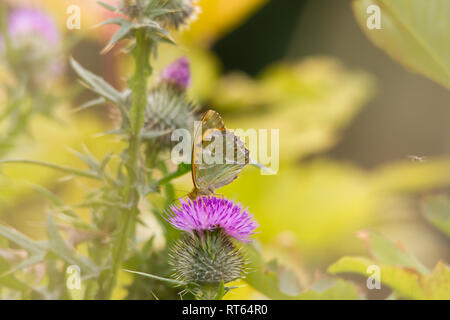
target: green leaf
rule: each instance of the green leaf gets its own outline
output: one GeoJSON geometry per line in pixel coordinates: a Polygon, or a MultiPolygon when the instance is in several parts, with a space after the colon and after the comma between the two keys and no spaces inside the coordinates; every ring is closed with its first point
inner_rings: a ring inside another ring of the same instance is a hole
{"type": "Polygon", "coordinates": [[[246,253],[250,262],[249,269],[253,271],[246,276],[245,281],[251,286],[271,299],[280,300],[292,299],[295,298],[284,293],[279,290],[279,283],[277,273],[277,266],[272,264],[265,264],[264,260],[258,248],[256,248],[254,244],[252,244],[246,247],[246,253]]]}
{"type": "Polygon", "coordinates": [[[45,252],[40,252],[32,255],[12,268],[6,272],[2,274],[0,274],[0,278],[11,274],[22,269],[29,267],[41,262],[45,259],[47,253],[45,252]]]}
{"type": "Polygon", "coordinates": [[[225,290],[224,281],[222,281],[219,286],[217,294],[215,298],[215,300],[222,300],[226,292],[225,290]]]}
{"type": "Polygon", "coordinates": [[[103,21],[95,26],[93,27],[97,27],[110,24],[122,25],[124,23],[129,22],[129,21],[123,18],[119,17],[113,17],[115,18],[108,19],[103,21]]]}
{"type": "Polygon", "coordinates": [[[442,262],[439,262],[434,269],[431,275],[425,276],[422,282],[423,285],[424,297],[428,299],[435,299],[450,300],[450,268],[442,262]]]}
{"type": "Polygon", "coordinates": [[[98,97],[98,98],[88,101],[80,106],[74,109],[73,112],[79,112],[96,106],[103,105],[107,100],[103,97],[98,97]]]}
{"type": "Polygon", "coordinates": [[[429,1],[417,0],[354,0],[353,5],[353,10],[361,29],[365,32],[369,39],[386,52],[393,58],[405,66],[434,80],[450,89],[450,42],[448,38],[448,30],[450,30],[450,2],[446,0],[433,0],[429,1]],[[367,8],[371,5],[377,5],[380,9],[381,29],[368,29],[367,20],[372,13],[367,13],[367,8]]]}
{"type": "Polygon", "coordinates": [[[104,54],[111,50],[114,46],[116,44],[123,39],[128,36],[129,32],[131,31],[133,27],[133,23],[130,21],[124,19],[120,26],[119,31],[118,29],[111,38],[107,45],[102,49],[101,54],[104,54]]]}
{"type": "Polygon", "coordinates": [[[376,232],[370,231],[363,231],[361,238],[366,241],[368,246],[369,246],[370,252],[373,257],[378,263],[395,266],[401,266],[415,269],[421,273],[429,273],[429,270],[420,263],[416,258],[409,254],[391,241],[383,236],[376,232]]]}
{"type": "Polygon", "coordinates": [[[0,225],[0,236],[5,238],[31,253],[41,253],[46,251],[45,246],[41,243],[33,240],[16,230],[10,227],[5,227],[7,226],[0,225]]]}
{"type": "Polygon", "coordinates": [[[105,81],[104,79],[96,75],[84,68],[75,60],[72,57],[70,61],[72,66],[72,67],[77,74],[88,88],[101,96],[117,105],[123,104],[123,98],[122,94],[105,81]]]}
{"type": "Polygon", "coordinates": [[[400,296],[408,298],[419,299],[421,298],[421,287],[419,281],[420,276],[419,273],[403,267],[398,267],[381,265],[373,260],[361,257],[343,257],[328,268],[328,272],[332,274],[345,273],[356,273],[368,278],[371,274],[368,270],[369,266],[375,265],[380,267],[380,279],[383,284],[387,285],[397,292],[400,296]]]}
{"type": "Polygon", "coordinates": [[[284,268],[280,268],[278,271],[278,282],[279,290],[284,293],[289,295],[294,296],[299,294],[301,290],[297,277],[294,272],[288,269],[284,268]]]}
{"type": "Polygon", "coordinates": [[[54,206],[58,207],[59,210],[64,214],[72,218],[78,218],[78,215],[66,204],[58,197],[52,192],[46,188],[42,186],[34,184],[31,184],[31,187],[36,191],[37,191],[47,198],[54,206]]]}
{"type": "Polygon", "coordinates": [[[125,269],[121,269],[124,271],[135,274],[139,275],[156,280],[157,280],[169,283],[175,285],[187,285],[183,282],[158,276],[151,274],[140,272],[125,269]]]}
{"type": "Polygon", "coordinates": [[[423,206],[424,216],[425,214],[426,219],[441,231],[449,237],[450,237],[450,199],[446,197],[433,197],[426,200],[423,206]]]}
{"type": "Polygon", "coordinates": [[[115,12],[119,10],[115,7],[109,4],[102,1],[97,1],[98,4],[103,7],[110,11],[111,11],[115,12]]]}
{"type": "Polygon", "coordinates": [[[191,164],[180,163],[178,166],[177,170],[173,172],[166,175],[152,184],[152,189],[157,186],[161,186],[166,184],[175,179],[191,171],[191,164]]]}
{"type": "MultiPolygon", "coordinates": [[[[280,268],[277,263],[273,261],[266,264],[257,248],[253,244],[246,247],[246,253],[250,262],[249,269],[253,270],[246,276],[245,281],[254,288],[269,298],[279,300],[299,300],[322,299],[360,299],[354,285],[348,282],[341,280],[330,282],[328,286],[324,289],[320,290],[309,289],[297,294],[289,294],[286,292],[288,288],[283,282],[288,279],[280,281],[280,273],[283,278],[283,268],[280,268]]],[[[287,278],[293,281],[292,273],[287,278]]],[[[292,293],[292,287],[288,289],[292,293]]]]}
{"type": "Polygon", "coordinates": [[[158,131],[157,130],[153,131],[148,131],[144,132],[141,134],[141,138],[144,140],[149,140],[163,136],[167,135],[168,134],[173,130],[169,129],[168,130],[158,131]]]}
{"type": "Polygon", "coordinates": [[[48,243],[49,249],[57,256],[69,264],[79,266],[84,273],[90,276],[98,274],[99,268],[91,261],[87,257],[79,256],[73,249],[68,247],[65,241],[60,234],[58,229],[53,219],[51,214],[47,214],[47,232],[49,240],[48,243]]]}
{"type": "Polygon", "coordinates": [[[450,269],[440,261],[430,275],[425,274],[421,274],[409,268],[383,265],[377,263],[376,261],[361,257],[343,257],[328,268],[328,272],[332,274],[345,273],[355,273],[367,277],[372,274],[367,272],[369,266],[376,265],[380,268],[380,279],[382,283],[390,287],[401,297],[416,299],[450,299],[450,269]]]}
{"type": "Polygon", "coordinates": [[[297,297],[300,300],[356,300],[360,299],[359,295],[355,286],[352,283],[339,279],[338,280],[331,282],[329,286],[324,290],[307,290],[299,294],[297,297]]]}
{"type": "Polygon", "coordinates": [[[3,276],[5,277],[0,277],[0,287],[3,286],[10,289],[17,290],[22,292],[30,290],[30,287],[25,283],[17,279],[17,278],[10,274],[11,275],[3,276]]]}
{"type": "MultiPolygon", "coordinates": [[[[117,90],[109,84],[102,78],[94,74],[88,70],[84,68],[75,60],[72,57],[70,61],[74,70],[80,78],[83,84],[90,90],[94,92],[102,97],[107,100],[113,103],[119,110],[121,114],[123,125],[128,125],[129,123],[128,109],[126,104],[127,92],[122,93],[117,90]]],[[[84,105],[77,109],[78,110],[86,108],[101,102],[101,100],[96,99],[96,100],[88,102],[87,105],[84,105]]]]}
{"type": "Polygon", "coordinates": [[[33,160],[23,159],[0,159],[0,164],[10,164],[14,163],[27,164],[42,166],[73,175],[95,179],[102,180],[102,177],[98,175],[94,172],[81,170],[65,166],[44,161],[33,160]]]}
{"type": "Polygon", "coordinates": [[[11,284],[21,285],[14,279],[16,278],[10,276],[10,274],[22,269],[33,265],[42,261],[45,257],[47,253],[47,249],[45,245],[41,242],[35,241],[29,238],[18,231],[12,228],[0,225],[0,236],[5,238],[14,243],[23,249],[29,252],[30,256],[26,259],[10,269],[0,272],[0,279],[5,278],[9,278],[5,281],[11,284]]]}

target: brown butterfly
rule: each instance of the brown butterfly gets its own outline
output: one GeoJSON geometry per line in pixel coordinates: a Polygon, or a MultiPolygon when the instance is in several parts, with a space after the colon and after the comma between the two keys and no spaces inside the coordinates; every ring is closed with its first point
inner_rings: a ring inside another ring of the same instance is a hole
{"type": "Polygon", "coordinates": [[[243,167],[249,163],[249,152],[244,143],[231,131],[226,128],[220,115],[216,112],[212,110],[208,110],[201,119],[201,124],[195,130],[192,147],[191,166],[191,170],[194,188],[188,195],[190,199],[195,199],[199,196],[205,196],[214,194],[215,190],[228,184],[237,178],[243,167]]]}

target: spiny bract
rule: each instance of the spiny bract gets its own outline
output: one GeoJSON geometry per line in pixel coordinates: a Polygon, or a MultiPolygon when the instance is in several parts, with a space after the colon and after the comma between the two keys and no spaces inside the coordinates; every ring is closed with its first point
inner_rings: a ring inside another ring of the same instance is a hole
{"type": "Polygon", "coordinates": [[[216,284],[222,282],[226,283],[243,277],[246,272],[246,260],[242,252],[232,242],[230,238],[220,230],[210,232],[187,234],[172,247],[169,262],[174,270],[174,277],[183,282],[193,284],[216,284]]]}

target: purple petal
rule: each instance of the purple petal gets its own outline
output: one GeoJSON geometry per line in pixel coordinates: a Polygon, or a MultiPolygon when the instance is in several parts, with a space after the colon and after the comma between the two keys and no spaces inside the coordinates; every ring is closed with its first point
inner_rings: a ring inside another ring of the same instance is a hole
{"type": "Polygon", "coordinates": [[[28,35],[31,36],[36,36],[43,39],[50,45],[55,46],[60,42],[60,34],[53,20],[46,14],[38,9],[24,8],[14,10],[9,14],[8,21],[9,36],[13,39],[18,36],[28,35]]]}
{"type": "Polygon", "coordinates": [[[213,196],[209,197],[202,197],[193,201],[189,199],[180,199],[180,205],[172,205],[167,216],[167,221],[177,228],[189,232],[197,231],[200,232],[207,230],[213,230],[219,228],[223,230],[228,235],[242,242],[248,242],[250,237],[258,226],[257,222],[253,218],[251,214],[239,204],[225,198],[219,198],[213,196]]]}
{"type": "Polygon", "coordinates": [[[190,85],[191,81],[190,66],[189,60],[185,57],[181,57],[163,70],[160,75],[160,82],[166,82],[171,83],[177,85],[183,89],[187,89],[190,85]]]}

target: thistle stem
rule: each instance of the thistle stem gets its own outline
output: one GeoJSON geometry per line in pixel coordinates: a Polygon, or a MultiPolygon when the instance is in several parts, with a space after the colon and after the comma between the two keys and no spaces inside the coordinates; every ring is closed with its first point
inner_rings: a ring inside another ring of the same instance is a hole
{"type": "Polygon", "coordinates": [[[133,52],[135,64],[135,71],[130,84],[132,89],[133,103],[130,113],[130,121],[131,123],[129,136],[128,147],[126,154],[127,181],[122,194],[122,198],[125,208],[122,212],[117,225],[117,237],[114,242],[112,255],[111,268],[109,269],[105,278],[106,283],[105,287],[101,288],[99,296],[103,299],[109,299],[116,285],[118,272],[121,267],[127,251],[127,243],[131,236],[130,230],[134,230],[135,217],[138,213],[139,194],[137,187],[141,178],[140,171],[141,137],[141,132],[144,122],[144,115],[147,98],[147,82],[152,70],[149,64],[149,57],[151,52],[152,44],[151,40],[146,35],[145,30],[136,30],[136,46],[133,52]]]}

